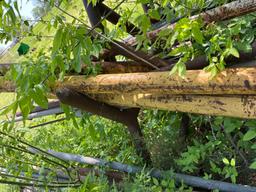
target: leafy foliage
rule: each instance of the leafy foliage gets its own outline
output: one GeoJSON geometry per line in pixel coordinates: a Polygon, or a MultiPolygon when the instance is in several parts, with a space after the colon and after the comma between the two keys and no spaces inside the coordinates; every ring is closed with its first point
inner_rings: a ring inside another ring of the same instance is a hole
{"type": "MultiPolygon", "coordinates": [[[[200,55],[205,55],[210,64],[204,69],[210,72],[213,77],[228,65],[225,60],[230,57],[239,57],[239,51],[248,52],[252,50],[251,46],[255,38],[255,13],[223,22],[205,24],[201,18],[191,20],[190,16],[200,12],[208,7],[220,5],[228,2],[224,0],[213,1],[193,0],[156,1],[158,3],[148,0],[138,0],[131,6],[122,6],[118,11],[123,14],[116,26],[107,25],[103,20],[103,24],[107,28],[103,31],[90,31],[81,12],[76,16],[64,13],[54,16],[50,21],[46,21],[47,28],[55,33],[50,49],[34,53],[30,52],[24,56],[22,62],[12,66],[6,77],[10,79],[16,84],[16,100],[10,105],[1,111],[1,115],[6,115],[11,111],[13,115],[19,109],[25,119],[36,104],[44,108],[48,107],[47,95],[51,90],[51,86],[57,81],[61,81],[67,73],[83,74],[84,76],[95,75],[101,71],[91,63],[91,58],[98,58],[103,48],[108,47],[109,39],[113,40],[125,37],[126,21],[133,21],[141,31],[136,37],[138,42],[137,49],[142,49],[147,52],[162,51],[160,56],[173,58],[177,62],[169,74],[177,73],[183,77],[186,73],[186,62],[200,55]],[[162,30],[154,41],[150,41],[146,33],[155,27],[151,24],[150,19],[163,20],[170,22],[176,21],[172,28],[162,30]],[[150,7],[147,14],[141,13],[140,3],[149,3],[150,7]]],[[[211,117],[190,115],[191,122],[188,128],[189,132],[183,139],[180,135],[181,113],[145,110],[140,115],[140,123],[143,129],[153,159],[154,167],[179,171],[202,176],[208,179],[223,179],[234,183],[241,182],[251,184],[254,172],[250,172],[256,169],[255,157],[256,153],[256,126],[255,121],[218,117],[211,117]],[[248,174],[247,181],[243,181],[243,174],[248,174]]],[[[107,159],[134,164],[142,164],[142,160],[136,154],[130,138],[122,125],[111,122],[85,113],[81,119],[76,119],[70,109],[64,107],[68,120],[45,128],[31,131],[25,123],[22,128],[14,123],[3,122],[1,125],[6,134],[14,134],[17,139],[1,139],[2,153],[2,161],[14,174],[19,175],[21,170],[26,171],[29,177],[32,173],[31,166],[20,161],[20,156],[29,163],[37,162],[42,171],[48,166],[57,167],[46,161],[43,156],[32,157],[20,150],[15,151],[13,147],[21,144],[16,140],[26,138],[33,145],[46,149],[51,149],[73,153],[90,155],[107,159]]],[[[78,190],[103,191],[117,191],[121,188],[126,191],[193,191],[185,186],[176,186],[173,180],[167,179],[160,181],[150,178],[148,173],[140,173],[133,179],[128,179],[124,186],[113,185],[109,186],[106,178],[93,175],[88,176],[78,190]]],[[[40,39],[41,33],[34,34],[33,29],[28,27],[28,21],[22,21],[19,14],[17,2],[11,4],[6,1],[0,1],[0,26],[2,31],[0,37],[0,41],[8,41],[20,35],[20,28],[28,29],[21,33],[36,35],[40,39]]],[[[52,8],[60,8],[66,5],[65,1],[56,3],[52,0],[47,4],[52,8]]],[[[91,0],[92,4],[96,4],[97,0],[91,0]]],[[[42,119],[38,122],[43,122],[48,119],[42,119]]]]}

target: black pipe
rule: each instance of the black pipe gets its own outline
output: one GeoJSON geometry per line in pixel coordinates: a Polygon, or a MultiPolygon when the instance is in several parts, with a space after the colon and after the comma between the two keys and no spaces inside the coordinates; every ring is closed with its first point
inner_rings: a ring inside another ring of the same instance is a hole
{"type": "MultiPolygon", "coordinates": [[[[100,3],[101,5],[101,1],[94,6],[90,3],[89,5],[87,0],[83,0],[83,3],[85,8],[90,22],[92,27],[100,28],[103,32],[104,31],[104,27],[102,23],[101,22],[101,14],[99,9],[98,7],[100,3]]],[[[116,61],[115,56],[111,56],[105,59],[107,61],[116,61]]]]}
{"type": "Polygon", "coordinates": [[[92,26],[93,26],[97,25],[99,29],[100,28],[103,32],[104,28],[104,26],[103,26],[101,22],[100,24],[101,19],[101,15],[99,9],[98,10],[97,6],[94,6],[90,3],[89,5],[87,0],[83,0],[83,3],[85,8],[90,22],[92,26]]]}
{"type": "Polygon", "coordinates": [[[68,88],[56,89],[56,94],[59,100],[63,103],[71,106],[103,117],[126,125],[132,137],[133,141],[135,145],[137,154],[142,156],[146,164],[149,165],[151,164],[151,160],[149,151],[147,149],[146,144],[144,140],[143,134],[138,123],[137,117],[139,112],[139,108],[134,108],[122,110],[116,107],[94,100],[89,97],[74,90],[68,88]]]}

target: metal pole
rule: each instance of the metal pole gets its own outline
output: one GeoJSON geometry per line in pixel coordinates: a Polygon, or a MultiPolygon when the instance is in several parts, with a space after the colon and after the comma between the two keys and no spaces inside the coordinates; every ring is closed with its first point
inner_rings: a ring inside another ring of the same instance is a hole
{"type": "Polygon", "coordinates": [[[87,0],[83,0],[83,3],[85,7],[89,20],[92,26],[98,25],[98,29],[99,28],[102,30],[104,30],[104,26],[100,23],[99,23],[101,19],[101,15],[99,10],[96,5],[94,8],[93,5],[90,3],[89,5],[87,0]]]}
{"type": "MultiPolygon", "coordinates": [[[[228,192],[256,192],[256,187],[235,184],[214,180],[209,180],[194,176],[192,176],[184,174],[177,173],[173,173],[173,174],[170,179],[174,179],[177,182],[186,184],[190,186],[203,188],[209,190],[217,189],[221,191],[228,192]]],[[[51,150],[46,151],[56,157],[57,157],[66,161],[70,161],[79,163],[83,164],[87,164],[99,166],[108,167],[112,169],[128,173],[132,173],[134,174],[143,171],[143,168],[135,166],[125,164],[117,162],[109,162],[102,159],[82,156],[83,155],[78,155],[60,152],[58,152],[51,150]]],[[[150,171],[150,176],[161,179],[165,178],[164,175],[164,171],[160,171],[160,170],[155,169],[152,171],[150,171]]]]}

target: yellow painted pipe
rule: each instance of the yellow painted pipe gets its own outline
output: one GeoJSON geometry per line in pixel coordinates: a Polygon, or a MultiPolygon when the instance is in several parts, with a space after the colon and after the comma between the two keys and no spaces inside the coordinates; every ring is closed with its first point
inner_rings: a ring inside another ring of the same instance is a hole
{"type": "Polygon", "coordinates": [[[181,95],[159,94],[128,94],[95,94],[90,96],[95,99],[112,105],[130,107],[137,107],[151,109],[157,109],[171,111],[175,111],[191,113],[209,115],[223,116],[243,118],[250,119],[256,119],[256,96],[232,95],[234,96],[228,95],[223,96],[217,95],[181,95]]]}
{"type": "Polygon", "coordinates": [[[177,75],[169,75],[169,72],[160,72],[138,73],[116,74],[111,74],[99,75],[94,77],[86,78],[82,76],[70,76],[65,78],[64,82],[57,83],[56,87],[63,87],[61,86],[69,87],[85,94],[94,94],[99,93],[118,94],[129,93],[138,94],[142,93],[163,94],[204,94],[217,95],[215,94],[223,95],[227,94],[236,95],[256,95],[256,68],[230,68],[220,73],[213,79],[211,79],[211,74],[202,70],[195,70],[187,71],[185,78],[182,78],[177,75]]]}

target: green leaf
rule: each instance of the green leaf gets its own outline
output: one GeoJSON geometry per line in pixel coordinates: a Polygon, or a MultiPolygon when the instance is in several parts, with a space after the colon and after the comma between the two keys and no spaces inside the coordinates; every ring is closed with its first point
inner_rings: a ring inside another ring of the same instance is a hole
{"type": "Polygon", "coordinates": [[[67,119],[70,119],[72,115],[72,114],[70,106],[63,104],[61,104],[61,107],[66,116],[67,119]]]}
{"type": "Polygon", "coordinates": [[[230,165],[234,167],[235,167],[235,163],[236,165],[235,160],[233,157],[230,162],[230,165]]]}
{"type": "Polygon", "coordinates": [[[251,147],[251,149],[256,149],[256,144],[253,144],[251,147]]]}
{"type": "Polygon", "coordinates": [[[176,63],[173,68],[171,70],[169,74],[170,75],[172,75],[176,73],[178,69],[178,65],[176,63]]]}
{"type": "Polygon", "coordinates": [[[9,113],[10,111],[15,109],[16,107],[17,109],[17,101],[15,101],[9,105],[0,112],[0,116],[3,115],[5,115],[9,113]]]}
{"type": "Polygon", "coordinates": [[[168,55],[169,56],[178,56],[187,51],[185,46],[181,46],[173,49],[172,50],[168,55]]]}
{"type": "Polygon", "coordinates": [[[158,37],[162,37],[169,36],[171,32],[171,30],[169,29],[165,29],[161,30],[158,34],[158,37]]]}
{"type": "Polygon", "coordinates": [[[157,179],[155,178],[153,178],[153,181],[154,185],[159,185],[159,183],[157,179]]]}
{"type": "Polygon", "coordinates": [[[179,76],[183,78],[184,76],[185,78],[186,70],[186,66],[184,62],[180,62],[178,66],[178,72],[179,76]]]}
{"type": "Polygon", "coordinates": [[[88,52],[93,51],[93,45],[92,41],[90,37],[85,37],[87,38],[84,38],[83,44],[82,44],[86,50],[90,51],[88,52]]]}
{"type": "Polygon", "coordinates": [[[186,66],[184,62],[184,58],[180,58],[179,60],[172,69],[169,74],[170,75],[174,74],[174,73],[178,72],[178,75],[183,78],[184,78],[186,71],[186,66]]]}
{"type": "Polygon", "coordinates": [[[236,50],[233,46],[230,50],[229,48],[229,53],[235,57],[239,58],[239,52],[237,50],[237,48],[236,50]]]}
{"type": "Polygon", "coordinates": [[[150,2],[150,0],[137,0],[136,4],[137,3],[139,3],[146,4],[150,2]]]}
{"type": "Polygon", "coordinates": [[[75,47],[74,52],[74,60],[73,64],[74,70],[78,73],[82,72],[81,71],[81,45],[80,43],[75,47]]]}
{"type": "Polygon", "coordinates": [[[29,26],[29,22],[26,20],[25,19],[24,24],[27,26],[29,26]]]}
{"type": "Polygon", "coordinates": [[[93,49],[91,51],[91,55],[96,56],[94,57],[99,57],[99,55],[102,49],[101,45],[96,43],[97,44],[93,44],[93,49]]]}
{"type": "Polygon", "coordinates": [[[151,25],[151,23],[149,17],[146,15],[140,15],[140,16],[136,18],[136,21],[138,24],[143,33],[146,33],[151,25]]]}
{"type": "Polygon", "coordinates": [[[165,6],[169,3],[169,0],[162,0],[161,2],[162,6],[166,7],[165,6]]]}
{"type": "Polygon", "coordinates": [[[200,44],[204,44],[203,43],[204,38],[199,26],[199,25],[194,24],[193,26],[192,24],[192,34],[196,42],[200,44]]]}
{"type": "Polygon", "coordinates": [[[8,14],[11,19],[13,24],[15,24],[16,20],[16,16],[14,11],[12,7],[10,7],[6,14],[8,14]]]}
{"type": "Polygon", "coordinates": [[[252,128],[255,128],[256,130],[256,121],[254,120],[248,120],[247,122],[246,120],[245,126],[252,128]]]}
{"type": "Polygon", "coordinates": [[[227,133],[230,133],[237,129],[238,129],[242,126],[243,122],[242,121],[231,118],[224,118],[224,128],[227,133]]]}
{"type": "Polygon", "coordinates": [[[252,46],[249,44],[245,42],[235,42],[235,46],[236,46],[238,50],[248,53],[252,51],[252,46]]]}
{"type": "Polygon", "coordinates": [[[251,140],[256,137],[256,130],[250,129],[243,137],[243,141],[247,141],[251,140]]]}
{"type": "Polygon", "coordinates": [[[249,168],[252,169],[256,169],[256,161],[254,161],[250,166],[249,168]]]}
{"type": "Polygon", "coordinates": [[[32,98],[35,102],[36,104],[45,109],[49,108],[48,107],[48,102],[47,98],[44,93],[44,90],[42,85],[36,85],[32,91],[31,94],[32,98]]]}
{"type": "Polygon", "coordinates": [[[216,57],[212,57],[212,62],[217,63],[218,62],[218,58],[216,57]]]}
{"type": "Polygon", "coordinates": [[[17,1],[15,1],[14,4],[15,9],[17,12],[19,16],[20,17],[21,17],[20,12],[19,10],[17,1]]]}
{"type": "Polygon", "coordinates": [[[72,115],[71,117],[73,124],[75,128],[79,129],[79,126],[76,120],[75,115],[72,115]]]}
{"type": "Polygon", "coordinates": [[[56,53],[61,46],[62,42],[63,30],[62,28],[59,28],[56,33],[53,41],[53,45],[52,52],[53,54],[56,53]]]}
{"type": "Polygon", "coordinates": [[[223,158],[223,162],[225,165],[229,165],[229,160],[227,158],[223,158]]]}
{"type": "Polygon", "coordinates": [[[89,126],[88,127],[89,133],[92,139],[95,141],[97,140],[97,133],[95,129],[94,124],[89,121],[89,126]]]}
{"type": "Polygon", "coordinates": [[[160,20],[161,17],[158,11],[159,10],[154,9],[150,9],[148,12],[148,13],[150,17],[155,19],[160,20]]]}
{"type": "MultiPolygon", "coordinates": [[[[169,46],[173,46],[175,42],[176,41],[179,34],[176,30],[174,33],[173,32],[170,38],[168,38],[168,42],[167,45],[169,46]]],[[[167,48],[166,46],[165,48],[167,48]]]]}
{"type": "Polygon", "coordinates": [[[25,96],[21,98],[19,102],[19,107],[22,113],[23,118],[26,119],[27,119],[28,116],[30,112],[31,106],[31,98],[29,96],[25,96]]]}
{"type": "Polygon", "coordinates": [[[20,127],[16,129],[17,131],[22,132],[27,132],[31,131],[31,129],[27,127],[20,127]]]}
{"type": "Polygon", "coordinates": [[[236,176],[232,174],[231,177],[231,179],[232,183],[236,183],[236,176]]]}
{"type": "Polygon", "coordinates": [[[214,66],[210,68],[211,77],[209,78],[211,78],[215,77],[218,73],[219,71],[217,67],[216,66],[215,64],[214,66]]]}
{"type": "Polygon", "coordinates": [[[83,62],[83,64],[87,65],[87,67],[91,66],[91,62],[90,57],[89,55],[82,55],[81,58],[83,62]]]}
{"type": "Polygon", "coordinates": [[[161,182],[161,186],[166,187],[168,186],[168,182],[166,180],[162,180],[161,182]]]}
{"type": "Polygon", "coordinates": [[[50,66],[52,75],[53,74],[55,74],[55,70],[57,67],[58,65],[61,71],[65,71],[66,70],[65,67],[63,60],[63,59],[62,55],[58,54],[56,55],[55,55],[52,61],[52,64],[50,66]]]}

